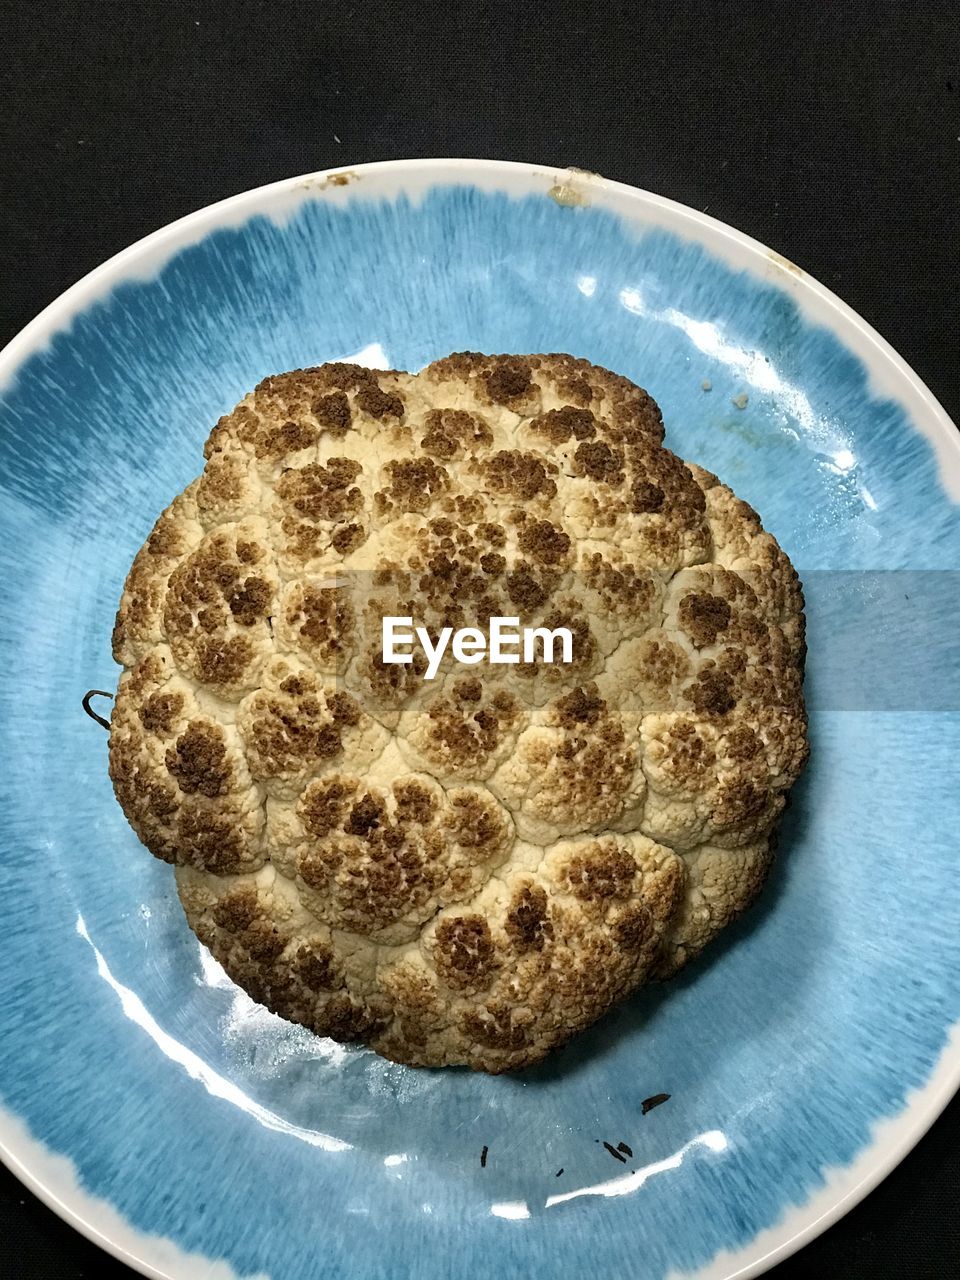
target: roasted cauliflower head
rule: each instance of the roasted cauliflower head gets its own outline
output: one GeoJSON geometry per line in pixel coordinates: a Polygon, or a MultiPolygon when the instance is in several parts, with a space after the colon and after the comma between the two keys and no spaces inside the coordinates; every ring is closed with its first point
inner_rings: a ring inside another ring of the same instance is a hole
{"type": "Polygon", "coordinates": [[[488,356],[466,353],[440,360],[416,375],[336,363],[268,377],[211,431],[203,474],[164,511],[130,569],[117,618],[113,653],[123,668],[111,723],[110,771],[120,804],[147,849],[173,866],[189,924],[231,977],[260,1003],[324,1036],[361,1041],[400,1063],[501,1071],[534,1063],[647,979],[671,975],[751,902],[767,874],[777,818],[808,754],[802,696],[803,604],[797,574],[753,510],[710,474],[666,451],[658,405],[634,383],[568,355],[488,356]],[[573,639],[570,661],[463,664],[448,650],[432,680],[418,651],[406,665],[383,661],[382,620],[405,615],[428,629],[484,627],[492,616],[519,618],[523,627],[566,628],[573,639]]]}

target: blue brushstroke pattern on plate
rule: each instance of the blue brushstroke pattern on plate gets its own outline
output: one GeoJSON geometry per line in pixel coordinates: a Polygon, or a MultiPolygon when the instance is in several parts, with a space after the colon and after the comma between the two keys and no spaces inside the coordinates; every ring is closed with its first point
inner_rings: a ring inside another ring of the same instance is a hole
{"type": "MultiPolygon", "coordinates": [[[[0,1097],[52,1150],[71,1156],[83,1184],[136,1225],[236,1268],[280,1277],[458,1276],[493,1265],[502,1278],[564,1273],[663,1276],[744,1244],[821,1185],[827,1168],[848,1163],[930,1072],[960,1011],[960,900],[955,890],[960,716],[931,704],[907,712],[814,710],[812,763],[784,820],[779,865],[760,904],[679,981],[638,996],[540,1067],[509,1078],[412,1070],[311,1037],[256,1008],[203,959],[175,898],[171,871],[141,849],[114,801],[106,770],[106,736],[79,711],[83,690],[115,684],[108,639],[125,571],[160,510],[198,471],[209,426],[266,373],[377,349],[391,366],[413,369],[450,350],[571,351],[635,378],[660,401],[673,450],[715,471],[756,507],[800,569],[952,569],[960,559],[959,513],[942,492],[931,449],[895,404],[872,398],[863,367],[830,333],[808,325],[785,294],[666,231],[637,232],[600,209],[565,209],[542,197],[514,199],[465,187],[435,188],[421,204],[355,199],[341,209],[310,200],[282,227],[259,217],[180,252],[155,278],[121,284],[27,362],[1,402],[3,594],[0,755],[4,762],[0,1097]],[[662,1091],[670,1101],[641,1117],[641,1100],[662,1091]],[[626,1165],[612,1159],[602,1141],[633,1148],[626,1165]]],[[[811,685],[831,633],[811,618],[811,685]]]]}

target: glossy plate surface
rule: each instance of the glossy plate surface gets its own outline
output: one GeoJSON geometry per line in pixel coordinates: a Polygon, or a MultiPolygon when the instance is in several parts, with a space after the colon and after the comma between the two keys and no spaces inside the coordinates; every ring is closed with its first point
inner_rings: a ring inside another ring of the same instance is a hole
{"type": "Polygon", "coordinates": [[[790,263],[703,215],[595,177],[490,162],[436,161],[377,165],[278,184],[203,211],[131,248],[64,295],[0,355],[0,554],[2,558],[0,894],[0,1140],[5,1160],[68,1219],[149,1275],[177,1278],[456,1277],[492,1267],[503,1280],[531,1275],[755,1275],[834,1219],[899,1160],[944,1105],[960,1078],[960,898],[956,891],[960,732],[956,652],[939,641],[957,630],[952,571],[960,562],[960,445],[944,413],[901,360],[856,316],[790,263]],[[111,795],[104,734],[79,709],[84,689],[116,684],[108,641],[123,576],[159,510],[198,472],[209,426],[264,374],[336,358],[410,369],[464,347],[490,351],[571,351],[635,378],[662,404],[670,447],[716,472],[757,508],[809,583],[813,761],[784,820],[779,865],[759,906],[674,984],[641,994],[541,1067],[509,1078],[409,1070],[292,1028],[251,1004],[201,951],[182,918],[170,871],[141,849],[111,795]],[[902,616],[896,646],[860,659],[855,651],[913,588],[925,598],[922,630],[902,616]],[[621,1165],[601,1143],[627,1143],[634,1155],[621,1165]],[[641,1100],[663,1091],[671,1100],[642,1117],[641,1100]]]}

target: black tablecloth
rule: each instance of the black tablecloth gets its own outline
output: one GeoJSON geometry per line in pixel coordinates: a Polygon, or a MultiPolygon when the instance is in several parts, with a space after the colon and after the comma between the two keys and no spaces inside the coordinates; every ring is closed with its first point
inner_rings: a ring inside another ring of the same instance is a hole
{"type": "MultiPolygon", "coordinates": [[[[775,248],[831,287],[895,345],[955,418],[960,421],[960,13],[956,3],[717,4],[697,3],[477,3],[461,12],[432,0],[406,5],[380,0],[303,3],[181,3],[175,0],[41,4],[28,0],[0,0],[0,260],[0,342],[5,341],[68,285],[134,239],[211,201],[284,176],[371,160],[410,156],[482,156],[581,166],[703,209],[775,248]]],[[[954,1103],[904,1164],[855,1211],[775,1272],[779,1280],[807,1275],[839,1280],[960,1276],[960,1103],[954,1103]]],[[[59,1221],[4,1171],[0,1175],[0,1277],[110,1277],[129,1274],[59,1221]]]]}

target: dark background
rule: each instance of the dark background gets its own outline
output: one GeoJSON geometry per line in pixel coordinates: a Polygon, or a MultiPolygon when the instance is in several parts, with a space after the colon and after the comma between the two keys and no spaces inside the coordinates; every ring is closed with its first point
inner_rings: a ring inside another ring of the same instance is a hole
{"type": "MultiPolygon", "coordinates": [[[[140,2],[53,4],[0,0],[0,344],[79,277],[142,235],[212,201],[285,176],[391,157],[482,156],[584,167],[703,209],[788,256],[839,294],[900,351],[956,420],[960,418],[960,12],[958,3],[711,4],[703,3],[480,3],[461,13],[444,4],[346,0],[338,4],[140,2]]],[[[960,1277],[960,1103],[955,1101],[911,1156],[861,1206],[774,1273],[778,1280],[814,1275],[824,1280],[960,1277]]],[[[131,1275],[63,1224],[0,1169],[0,1279],[106,1277],[131,1275]]]]}

